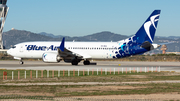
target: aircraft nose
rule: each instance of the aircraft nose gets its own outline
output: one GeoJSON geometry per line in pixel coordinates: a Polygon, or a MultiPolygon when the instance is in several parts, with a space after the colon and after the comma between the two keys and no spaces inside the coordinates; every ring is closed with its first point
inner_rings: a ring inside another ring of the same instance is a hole
{"type": "Polygon", "coordinates": [[[11,50],[9,50],[11,49],[7,50],[7,54],[10,55],[11,55],[11,50]]]}

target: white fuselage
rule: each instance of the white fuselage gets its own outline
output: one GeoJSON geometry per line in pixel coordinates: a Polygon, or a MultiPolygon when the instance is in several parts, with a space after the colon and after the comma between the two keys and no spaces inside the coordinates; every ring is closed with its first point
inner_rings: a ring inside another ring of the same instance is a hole
{"type": "MultiPolygon", "coordinates": [[[[74,54],[84,56],[84,58],[99,59],[112,59],[112,56],[115,55],[114,52],[115,51],[117,50],[118,44],[117,42],[65,42],[65,48],[71,51],[72,52],[74,52],[74,54]]],[[[43,54],[48,52],[49,53],[53,53],[58,54],[57,48],[60,46],[61,42],[25,42],[23,43],[22,43],[15,45],[15,48],[12,48],[8,50],[8,54],[9,54],[17,58],[42,58],[42,56],[43,54]]]]}

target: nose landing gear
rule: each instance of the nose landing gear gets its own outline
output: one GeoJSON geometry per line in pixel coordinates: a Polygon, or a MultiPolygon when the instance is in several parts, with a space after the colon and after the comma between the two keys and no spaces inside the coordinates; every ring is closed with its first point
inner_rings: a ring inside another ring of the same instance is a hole
{"type": "Polygon", "coordinates": [[[23,65],[24,63],[21,59],[19,63],[21,65],[23,65]]]}

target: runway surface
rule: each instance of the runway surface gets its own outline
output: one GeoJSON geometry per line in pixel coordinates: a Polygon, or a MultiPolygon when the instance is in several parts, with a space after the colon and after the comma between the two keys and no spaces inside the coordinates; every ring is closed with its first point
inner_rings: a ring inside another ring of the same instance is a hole
{"type": "Polygon", "coordinates": [[[139,71],[141,67],[143,72],[144,71],[146,66],[146,70],[149,69],[147,70],[151,71],[153,66],[153,71],[155,71],[157,66],[157,69],[159,69],[159,66],[161,71],[173,71],[180,72],[180,62],[133,62],[115,61],[91,61],[91,63],[97,63],[97,65],[83,65],[83,63],[81,62],[76,66],[71,65],[71,63],[59,62],[61,63],[45,63],[41,61],[24,61],[24,64],[22,65],[19,64],[19,61],[0,61],[0,69],[15,69],[38,70],[71,70],[75,69],[76,70],[88,70],[86,69],[93,70],[91,69],[98,70],[96,69],[100,70],[102,68],[104,71],[105,69],[110,70],[110,68],[113,72],[115,68],[115,72],[116,71],[119,69],[121,71],[123,67],[123,71],[125,71],[126,67],[129,70],[137,70],[138,67],[139,71]]]}

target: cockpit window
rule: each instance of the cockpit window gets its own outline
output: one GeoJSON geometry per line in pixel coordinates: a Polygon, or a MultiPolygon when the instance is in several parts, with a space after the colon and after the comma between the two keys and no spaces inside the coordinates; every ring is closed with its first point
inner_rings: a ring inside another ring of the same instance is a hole
{"type": "Polygon", "coordinates": [[[13,48],[13,49],[17,47],[15,46],[10,47],[13,48]]]}

